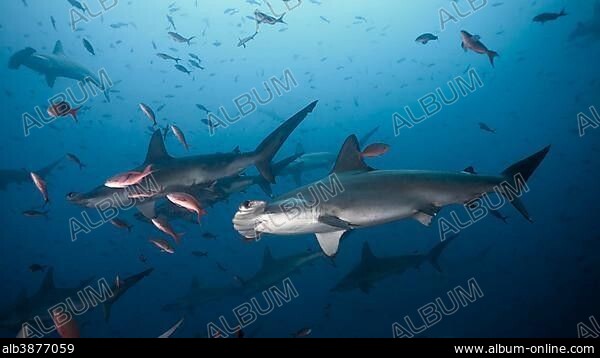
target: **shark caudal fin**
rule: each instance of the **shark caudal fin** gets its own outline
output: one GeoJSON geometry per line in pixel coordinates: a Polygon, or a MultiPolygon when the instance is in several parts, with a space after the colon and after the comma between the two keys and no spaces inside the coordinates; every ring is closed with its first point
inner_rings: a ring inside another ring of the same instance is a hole
{"type": "Polygon", "coordinates": [[[497,52],[493,51],[488,51],[487,54],[489,58],[490,62],[493,68],[494,66],[495,68],[495,63],[494,61],[496,57],[499,57],[499,54],[497,52]]]}
{"type": "Polygon", "coordinates": [[[517,209],[526,220],[533,222],[525,207],[519,198],[522,194],[528,180],[544,159],[550,150],[550,145],[540,151],[514,164],[502,172],[505,181],[500,189],[503,196],[511,202],[513,206],[517,209]]]}
{"type": "Polygon", "coordinates": [[[145,277],[149,275],[153,272],[154,268],[149,268],[139,273],[129,277],[125,278],[119,282],[119,286],[114,285],[112,288],[112,296],[107,300],[103,304],[103,312],[106,323],[110,318],[112,307],[112,305],[120,299],[130,288],[134,286],[145,277]]]}
{"type": "Polygon", "coordinates": [[[17,52],[10,57],[8,67],[10,69],[17,69],[29,58],[37,51],[34,49],[29,47],[17,52]]]}
{"type": "Polygon", "coordinates": [[[314,101],[285,122],[267,137],[257,148],[254,153],[256,157],[255,165],[262,176],[268,182],[274,184],[275,182],[275,178],[272,171],[271,162],[278,151],[293,131],[314,109],[318,101],[314,101]]]}
{"type": "Polygon", "coordinates": [[[427,259],[437,272],[442,272],[442,269],[438,261],[441,255],[449,244],[457,238],[458,234],[450,237],[441,242],[431,249],[427,255],[427,259]]]}
{"type": "MultiPolygon", "coordinates": [[[[296,160],[304,154],[302,153],[297,153],[293,155],[271,165],[271,171],[274,176],[275,177],[279,176],[282,170],[284,169],[290,164],[296,160]]],[[[262,176],[257,176],[255,182],[263,191],[266,195],[272,198],[273,194],[272,189],[269,182],[262,176]]]]}

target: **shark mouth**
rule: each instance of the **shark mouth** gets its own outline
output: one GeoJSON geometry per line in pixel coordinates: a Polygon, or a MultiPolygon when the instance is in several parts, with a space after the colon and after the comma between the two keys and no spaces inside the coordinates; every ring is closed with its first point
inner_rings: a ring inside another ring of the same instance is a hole
{"type": "Polygon", "coordinates": [[[255,239],[259,237],[261,233],[256,230],[257,225],[260,223],[259,216],[265,212],[266,202],[262,201],[245,201],[240,206],[233,219],[233,223],[234,229],[240,233],[244,237],[248,239],[255,239]]]}

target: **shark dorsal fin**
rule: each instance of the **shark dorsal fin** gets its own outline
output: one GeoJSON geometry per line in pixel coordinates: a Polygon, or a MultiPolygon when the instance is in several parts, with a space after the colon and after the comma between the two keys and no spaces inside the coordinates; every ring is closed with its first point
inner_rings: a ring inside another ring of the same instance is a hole
{"type": "Polygon", "coordinates": [[[273,264],[275,260],[274,259],[272,255],[271,251],[269,247],[266,247],[264,252],[262,266],[264,267],[262,268],[267,267],[273,264]]]}
{"type": "Polygon", "coordinates": [[[53,54],[59,56],[64,56],[64,51],[63,46],[61,41],[60,40],[56,42],[54,47],[53,54]]]}
{"type": "Polygon", "coordinates": [[[368,166],[367,166],[363,160],[356,135],[351,135],[345,141],[339,153],[334,167],[332,173],[357,172],[363,172],[373,170],[368,166]]]}
{"type": "Polygon", "coordinates": [[[361,258],[363,262],[371,262],[375,260],[376,258],[373,253],[367,241],[363,245],[361,258]]]}
{"type": "Polygon", "coordinates": [[[38,292],[39,293],[43,293],[55,288],[53,276],[53,269],[51,266],[47,271],[40,288],[38,292]]]}
{"type": "Polygon", "coordinates": [[[149,145],[146,157],[144,164],[153,164],[167,160],[168,160],[173,158],[167,153],[162,135],[160,130],[156,130],[153,134],[149,145]]]}
{"type": "Polygon", "coordinates": [[[241,154],[241,151],[239,146],[237,146],[233,149],[233,153],[236,154],[241,154]]]}

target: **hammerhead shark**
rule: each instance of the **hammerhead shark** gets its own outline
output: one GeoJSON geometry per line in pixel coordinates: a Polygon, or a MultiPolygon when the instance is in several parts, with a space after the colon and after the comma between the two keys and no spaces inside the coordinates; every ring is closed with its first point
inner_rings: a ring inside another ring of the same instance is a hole
{"type": "Polygon", "coordinates": [[[4,311],[0,313],[0,328],[7,329],[15,332],[19,331],[24,323],[28,322],[32,322],[35,317],[39,317],[45,323],[52,322],[50,315],[48,311],[49,309],[59,303],[64,302],[67,298],[71,298],[76,305],[81,302],[78,293],[92,282],[92,279],[85,280],[75,287],[71,288],[57,288],[54,283],[53,267],[49,267],[38,291],[33,295],[28,297],[26,291],[22,290],[14,304],[4,311]]]}
{"type": "MultiPolygon", "coordinates": [[[[14,184],[20,184],[28,182],[32,182],[31,181],[30,173],[25,169],[16,170],[12,169],[0,169],[0,190],[5,190],[9,185],[14,184]]],[[[47,177],[61,162],[64,158],[61,158],[44,167],[34,172],[39,175],[43,178],[47,177]]]]}
{"type": "Polygon", "coordinates": [[[175,303],[165,305],[162,307],[162,311],[167,312],[176,312],[182,314],[194,314],[198,308],[210,302],[221,299],[234,293],[240,290],[233,286],[229,287],[207,287],[202,285],[197,277],[194,277],[189,290],[185,295],[177,299],[175,303]]]}
{"type": "Polygon", "coordinates": [[[439,265],[438,260],[443,251],[458,235],[454,235],[439,243],[427,254],[416,254],[399,256],[375,257],[367,241],[363,244],[361,262],[355,267],[344,277],[339,282],[332,290],[337,292],[359,289],[364,293],[368,293],[374,287],[375,283],[388,277],[394,275],[400,275],[411,269],[419,269],[423,263],[428,262],[439,272],[443,271],[439,265]]]}
{"type": "Polygon", "coordinates": [[[53,88],[57,77],[62,77],[77,80],[83,82],[90,82],[103,92],[107,101],[110,102],[109,92],[109,88],[105,88],[103,83],[96,74],[77,62],[67,57],[64,52],[62,42],[57,40],[52,54],[40,54],[35,49],[28,47],[15,53],[9,60],[9,69],[19,69],[22,65],[45,76],[48,86],[53,88]]]}
{"type": "Polygon", "coordinates": [[[304,266],[310,264],[319,258],[323,257],[322,252],[305,252],[280,258],[274,258],[271,253],[270,249],[266,246],[263,256],[261,268],[252,276],[246,279],[236,276],[236,280],[242,285],[242,292],[247,294],[266,289],[280,282],[294,273],[297,273],[304,266]]]}
{"type": "Polygon", "coordinates": [[[487,193],[498,192],[509,200],[525,219],[533,221],[518,196],[510,194],[505,184],[522,194],[520,181],[527,181],[548,153],[550,146],[509,167],[499,175],[474,175],[469,173],[410,170],[375,170],[364,163],[356,136],[352,135],[345,141],[329,179],[333,187],[326,200],[321,200],[315,188],[326,186],[322,180],[294,190],[277,198],[270,203],[263,201],[244,201],[233,218],[233,226],[244,237],[251,239],[259,237],[262,233],[280,235],[315,234],[319,244],[327,256],[336,255],[342,235],[356,229],[379,225],[412,217],[428,227],[433,219],[443,207],[453,204],[465,204],[487,193]]]}
{"type": "MultiPolygon", "coordinates": [[[[222,179],[238,175],[245,169],[251,165],[255,165],[263,179],[269,183],[275,183],[275,177],[272,171],[271,162],[275,155],[295,128],[312,112],[318,101],[314,101],[281,125],[266,138],[254,151],[245,153],[238,151],[227,153],[220,153],[179,158],[174,158],[167,153],[162,135],[160,130],[156,130],[152,136],[144,163],[133,171],[141,171],[151,164],[154,170],[153,177],[157,185],[161,188],[161,192],[150,200],[136,200],[138,209],[148,218],[155,218],[154,201],[171,192],[184,191],[196,186],[203,185],[209,188],[222,179]]],[[[71,193],[67,195],[67,200],[77,205],[88,207],[94,207],[99,203],[109,198],[118,197],[123,204],[129,202],[129,192],[125,189],[113,189],[102,185],[87,193],[71,193]]]]}
{"type": "MultiPolygon", "coordinates": [[[[336,158],[336,153],[322,152],[305,153],[305,151],[301,144],[298,144],[296,150],[296,154],[301,154],[300,157],[285,166],[280,166],[281,169],[276,172],[276,175],[285,176],[291,176],[297,186],[302,185],[302,175],[306,172],[316,170],[330,170],[335,162],[336,158]]],[[[361,146],[366,145],[369,140],[379,129],[377,126],[362,137],[359,142],[361,146]]]]}
{"type": "Polygon", "coordinates": [[[146,270],[123,279],[118,282],[115,282],[111,288],[113,295],[107,300],[103,304],[104,320],[108,321],[110,317],[112,307],[115,302],[119,299],[130,289],[134,286],[145,277],[151,274],[154,269],[150,268],[146,270]]]}
{"type": "Polygon", "coordinates": [[[592,18],[586,22],[579,22],[576,28],[569,36],[569,40],[572,41],[579,39],[582,39],[592,41],[596,41],[600,39],[600,1],[597,1],[594,7],[594,12],[592,18]]]}

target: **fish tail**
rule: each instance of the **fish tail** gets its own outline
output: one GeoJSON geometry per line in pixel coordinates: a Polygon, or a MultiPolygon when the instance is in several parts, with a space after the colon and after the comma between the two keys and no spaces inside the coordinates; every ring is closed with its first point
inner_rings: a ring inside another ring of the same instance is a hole
{"type": "Polygon", "coordinates": [[[191,41],[197,37],[193,36],[188,39],[186,41],[188,45],[191,45],[191,41]]]}
{"type": "Polygon", "coordinates": [[[502,176],[507,184],[508,185],[501,185],[500,191],[503,196],[510,201],[513,206],[517,209],[526,220],[533,222],[525,207],[519,198],[523,193],[523,188],[528,180],[544,159],[550,150],[550,145],[540,151],[512,165],[502,172],[502,176]]]}
{"type": "Polygon", "coordinates": [[[499,57],[499,54],[497,52],[493,51],[488,51],[487,54],[489,58],[490,62],[493,68],[494,66],[495,68],[494,59],[497,57],[499,57]]]}
{"type": "Polygon", "coordinates": [[[285,15],[285,13],[284,13],[278,18],[277,22],[283,23],[284,24],[288,24],[284,21],[283,20],[283,19],[285,15]]]}

